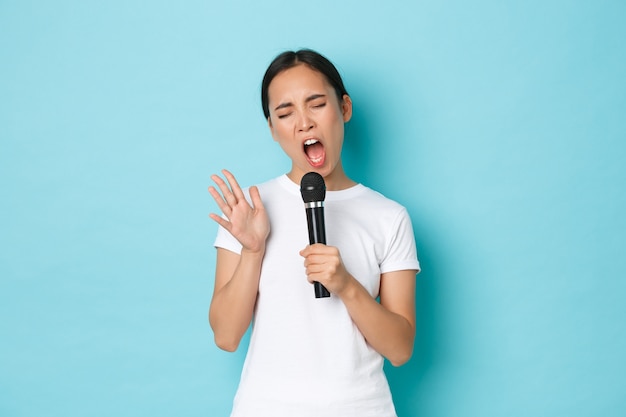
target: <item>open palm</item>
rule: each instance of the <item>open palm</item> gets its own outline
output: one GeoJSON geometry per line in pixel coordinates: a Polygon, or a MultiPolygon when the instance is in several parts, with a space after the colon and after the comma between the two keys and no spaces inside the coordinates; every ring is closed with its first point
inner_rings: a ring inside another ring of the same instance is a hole
{"type": "Polygon", "coordinates": [[[244,194],[234,176],[228,170],[222,170],[228,184],[216,174],[211,177],[218,187],[220,192],[214,186],[209,187],[209,192],[225,215],[226,219],[213,213],[209,216],[227,230],[240,242],[244,250],[255,252],[264,250],[266,240],[269,234],[270,228],[269,220],[263,204],[257,187],[250,187],[250,193],[251,205],[246,199],[244,194]]]}

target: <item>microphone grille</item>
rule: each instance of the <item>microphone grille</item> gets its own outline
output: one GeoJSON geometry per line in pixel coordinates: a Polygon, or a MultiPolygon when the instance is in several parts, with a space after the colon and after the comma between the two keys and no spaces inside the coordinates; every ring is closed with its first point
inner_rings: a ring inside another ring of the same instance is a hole
{"type": "Polygon", "coordinates": [[[301,181],[300,188],[302,198],[305,203],[313,202],[324,201],[326,192],[326,188],[325,183],[323,177],[319,174],[315,172],[309,172],[303,176],[301,181]]]}

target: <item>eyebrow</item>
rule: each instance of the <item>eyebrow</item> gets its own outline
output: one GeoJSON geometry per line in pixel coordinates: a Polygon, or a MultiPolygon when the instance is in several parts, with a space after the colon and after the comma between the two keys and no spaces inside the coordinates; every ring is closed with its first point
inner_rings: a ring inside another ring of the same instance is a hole
{"type": "MultiPolygon", "coordinates": [[[[324,94],[313,94],[305,99],[306,104],[307,103],[316,99],[326,97],[326,95],[324,94]]],[[[282,103],[275,108],[274,111],[293,106],[293,103],[289,102],[285,102],[287,103],[282,103]]]]}

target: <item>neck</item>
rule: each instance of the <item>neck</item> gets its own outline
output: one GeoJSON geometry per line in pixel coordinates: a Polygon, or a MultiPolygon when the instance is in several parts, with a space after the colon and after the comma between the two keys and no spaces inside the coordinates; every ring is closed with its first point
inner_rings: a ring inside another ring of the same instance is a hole
{"type": "Polygon", "coordinates": [[[324,177],[326,185],[327,191],[338,191],[346,189],[356,185],[356,182],[349,178],[339,165],[335,170],[328,175],[324,177]]]}
{"type": "MultiPolygon", "coordinates": [[[[348,177],[344,171],[340,162],[329,174],[325,175],[321,173],[324,177],[325,186],[328,191],[340,191],[351,187],[357,184],[357,183],[348,177]]],[[[293,168],[287,175],[294,183],[299,184],[302,178],[306,172],[302,172],[299,170],[293,168]]]]}

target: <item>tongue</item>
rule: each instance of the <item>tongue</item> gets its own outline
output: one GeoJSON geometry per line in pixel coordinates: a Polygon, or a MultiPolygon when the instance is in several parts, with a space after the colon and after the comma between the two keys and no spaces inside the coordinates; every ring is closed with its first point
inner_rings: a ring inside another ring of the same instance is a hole
{"type": "Polygon", "coordinates": [[[324,150],[323,145],[319,142],[316,143],[311,145],[309,145],[305,147],[305,151],[309,159],[317,159],[321,158],[324,154],[324,150]]]}

